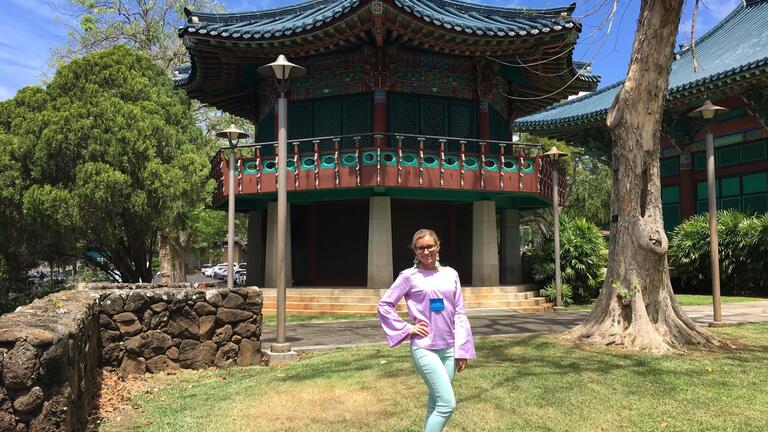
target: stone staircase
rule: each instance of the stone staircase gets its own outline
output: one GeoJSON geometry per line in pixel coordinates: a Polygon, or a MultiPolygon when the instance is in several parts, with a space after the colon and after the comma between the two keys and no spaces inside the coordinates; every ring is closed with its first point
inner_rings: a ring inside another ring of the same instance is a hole
{"type": "MultiPolygon", "coordinates": [[[[287,288],[286,314],[296,316],[327,315],[375,315],[378,301],[385,290],[362,288],[334,288],[330,287],[294,288],[287,288]]],[[[470,310],[500,309],[524,312],[539,312],[552,311],[553,305],[539,295],[537,285],[532,284],[491,287],[462,287],[466,308],[470,310]]],[[[277,299],[276,288],[263,288],[264,302],[263,312],[265,316],[276,316],[277,299]]],[[[405,305],[402,300],[397,309],[405,312],[405,305]]]]}

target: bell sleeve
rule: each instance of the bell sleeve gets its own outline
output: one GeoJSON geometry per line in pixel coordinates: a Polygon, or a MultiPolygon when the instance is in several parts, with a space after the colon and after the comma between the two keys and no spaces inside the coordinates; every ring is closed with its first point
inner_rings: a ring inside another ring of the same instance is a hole
{"type": "Polygon", "coordinates": [[[409,336],[409,331],[410,325],[400,317],[396,309],[396,306],[408,291],[411,284],[410,279],[406,274],[401,273],[392,285],[381,298],[378,304],[378,315],[380,323],[385,333],[388,345],[393,348],[405,341],[409,336]]]}
{"type": "Polygon", "coordinates": [[[471,327],[467,317],[460,282],[457,273],[455,283],[455,292],[454,297],[455,305],[454,328],[455,333],[454,338],[455,342],[454,351],[454,357],[458,359],[463,359],[476,358],[476,355],[471,327]]]}

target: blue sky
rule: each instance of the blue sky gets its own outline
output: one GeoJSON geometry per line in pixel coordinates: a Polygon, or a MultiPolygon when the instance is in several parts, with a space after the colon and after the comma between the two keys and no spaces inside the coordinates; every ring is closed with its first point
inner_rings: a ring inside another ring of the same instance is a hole
{"type": "MultiPolygon", "coordinates": [[[[0,100],[11,98],[21,87],[40,84],[55,72],[49,68],[50,53],[53,48],[64,44],[67,36],[67,19],[60,12],[69,0],[0,0],[0,20],[4,25],[4,31],[0,33],[0,100]]],[[[604,0],[578,0],[574,15],[581,18],[583,26],[574,59],[593,62],[593,73],[603,76],[601,87],[623,79],[627,68],[639,7],[639,0],[620,0],[610,32],[601,23],[610,10],[610,1],[604,0]],[[604,3],[609,3],[597,13],[589,12],[604,3]]],[[[702,35],[738,5],[742,0],[701,0],[697,18],[697,38],[702,35]]],[[[297,0],[222,0],[227,8],[233,11],[246,11],[277,7],[297,3],[297,0]]],[[[508,7],[546,8],[566,5],[572,0],[480,0],[475,3],[508,7]]],[[[686,1],[677,42],[687,41],[690,36],[690,25],[693,0],[686,1]]]]}

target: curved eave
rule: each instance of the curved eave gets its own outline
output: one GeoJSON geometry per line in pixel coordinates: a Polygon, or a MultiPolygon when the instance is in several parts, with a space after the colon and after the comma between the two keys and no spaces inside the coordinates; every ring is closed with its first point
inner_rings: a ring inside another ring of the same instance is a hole
{"type": "MultiPolygon", "coordinates": [[[[234,41],[270,41],[315,32],[355,14],[356,10],[364,9],[370,2],[363,0],[351,0],[332,2],[323,0],[289,7],[261,12],[234,14],[210,14],[185,10],[189,21],[179,29],[179,37],[191,36],[217,38],[234,41]]],[[[443,30],[471,36],[496,39],[501,38],[517,38],[570,30],[579,31],[580,26],[570,18],[575,4],[566,8],[531,10],[484,7],[453,1],[441,0],[446,8],[436,8],[428,2],[416,3],[412,0],[386,0],[387,6],[427,24],[433,25],[443,30]]]]}
{"type": "MultiPolygon", "coordinates": [[[[726,89],[734,83],[748,81],[768,73],[768,57],[723,72],[678,86],[670,90],[666,102],[666,106],[675,105],[683,105],[687,107],[686,101],[716,90],[726,89]]],[[[604,128],[609,107],[605,107],[578,115],[542,120],[518,121],[513,124],[514,129],[521,132],[527,132],[554,137],[563,137],[568,133],[597,127],[604,128]]],[[[541,114],[557,109],[569,104],[584,103],[593,95],[585,95],[585,96],[558,104],[540,113],[541,114]]],[[[621,85],[624,81],[616,83],[601,90],[606,91],[621,85]]]]}

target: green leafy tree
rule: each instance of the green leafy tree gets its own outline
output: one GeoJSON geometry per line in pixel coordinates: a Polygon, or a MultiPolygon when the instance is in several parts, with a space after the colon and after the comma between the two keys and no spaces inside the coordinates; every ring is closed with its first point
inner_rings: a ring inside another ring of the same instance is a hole
{"type": "Polygon", "coordinates": [[[583,218],[602,228],[608,228],[610,221],[611,168],[595,158],[588,156],[580,156],[576,159],[575,168],[575,174],[569,183],[570,185],[565,203],[564,213],[575,218],[583,218]]]}
{"type": "Polygon", "coordinates": [[[208,145],[189,109],[189,101],[183,93],[175,90],[163,70],[145,57],[126,47],[120,46],[81,58],[61,67],[45,90],[27,90],[12,101],[9,132],[18,142],[17,149],[11,156],[29,183],[21,198],[22,215],[35,239],[53,255],[85,258],[125,281],[152,280],[151,257],[160,231],[187,225],[190,213],[188,203],[202,202],[210,196],[209,165],[201,150],[208,145]],[[107,262],[98,262],[88,251],[98,252],[107,262]]]}

